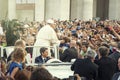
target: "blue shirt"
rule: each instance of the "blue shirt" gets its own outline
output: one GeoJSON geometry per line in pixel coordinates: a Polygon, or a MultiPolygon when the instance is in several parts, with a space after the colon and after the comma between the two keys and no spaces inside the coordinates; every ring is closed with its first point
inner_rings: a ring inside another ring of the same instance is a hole
{"type": "Polygon", "coordinates": [[[11,63],[9,67],[8,72],[11,76],[11,74],[14,68],[18,67],[20,71],[21,70],[24,68],[22,68],[22,64],[19,64],[15,62],[11,62],[11,63]]]}

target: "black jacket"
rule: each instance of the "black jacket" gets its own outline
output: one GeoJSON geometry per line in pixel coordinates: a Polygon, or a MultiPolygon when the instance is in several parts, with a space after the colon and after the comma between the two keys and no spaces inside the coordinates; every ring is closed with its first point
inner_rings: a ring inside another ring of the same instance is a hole
{"type": "Polygon", "coordinates": [[[77,59],[71,67],[71,70],[75,71],[74,72],[74,74],[79,74],[81,78],[82,77],[86,77],[87,79],[88,80],[94,80],[92,79],[97,80],[98,72],[97,68],[98,70],[98,66],[92,62],[89,58],[84,58],[86,59],[77,59]]]}
{"type": "MultiPolygon", "coordinates": [[[[41,64],[39,63],[43,64],[44,63],[44,59],[43,61],[42,56],[39,56],[35,58],[35,63],[38,63],[41,64]]],[[[48,57],[47,56],[45,62],[46,62],[51,58],[48,57]]]]}
{"type": "Polygon", "coordinates": [[[97,61],[96,60],[96,65],[97,63],[99,67],[98,68],[98,80],[111,80],[113,75],[115,72],[116,68],[116,64],[114,60],[108,57],[103,57],[97,61]]]}
{"type": "Polygon", "coordinates": [[[65,53],[62,53],[61,58],[60,60],[64,62],[71,62],[71,59],[73,59],[77,58],[78,54],[77,49],[76,49],[73,47],[67,49],[63,52],[65,53]]]}

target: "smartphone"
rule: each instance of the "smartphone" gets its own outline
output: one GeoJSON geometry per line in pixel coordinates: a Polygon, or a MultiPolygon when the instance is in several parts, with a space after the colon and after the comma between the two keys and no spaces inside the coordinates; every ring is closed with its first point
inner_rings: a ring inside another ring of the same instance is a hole
{"type": "Polygon", "coordinates": [[[77,80],[77,77],[75,76],[69,76],[69,80],[77,80]]]}

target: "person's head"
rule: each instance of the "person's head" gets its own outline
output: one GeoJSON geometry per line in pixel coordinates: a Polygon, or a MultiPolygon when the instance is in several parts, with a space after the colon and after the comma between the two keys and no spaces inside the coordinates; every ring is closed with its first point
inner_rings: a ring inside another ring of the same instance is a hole
{"type": "Polygon", "coordinates": [[[120,57],[118,60],[118,68],[120,71],[120,57]]]}
{"type": "Polygon", "coordinates": [[[26,70],[20,70],[16,73],[15,78],[15,80],[30,80],[31,72],[26,70]]]}
{"type": "Polygon", "coordinates": [[[103,46],[101,46],[100,48],[99,46],[98,52],[99,50],[99,55],[100,57],[104,57],[108,55],[109,51],[107,47],[103,46]]]}
{"type": "Polygon", "coordinates": [[[6,78],[5,77],[1,77],[0,75],[0,80],[6,80],[6,78]]]}
{"type": "Polygon", "coordinates": [[[8,76],[7,75],[6,80],[16,80],[12,78],[13,77],[8,76]]]}
{"type": "Polygon", "coordinates": [[[75,40],[71,40],[70,43],[70,47],[76,47],[76,41],[75,40]]]}
{"type": "Polygon", "coordinates": [[[95,56],[95,52],[93,50],[89,50],[87,53],[86,57],[92,60],[94,60],[95,56]]]}
{"type": "Polygon", "coordinates": [[[86,52],[88,48],[88,45],[90,45],[86,42],[82,42],[82,48],[80,48],[84,51],[82,52],[86,52]]]}
{"type": "Polygon", "coordinates": [[[117,47],[120,51],[120,42],[118,42],[117,47]]]}
{"type": "Polygon", "coordinates": [[[47,57],[48,55],[48,48],[42,47],[41,49],[40,47],[40,52],[43,57],[47,57]]]}
{"type": "Polygon", "coordinates": [[[50,19],[49,19],[46,21],[48,25],[49,24],[54,30],[55,28],[55,24],[54,20],[50,19]]]}
{"type": "Polygon", "coordinates": [[[1,68],[1,71],[4,75],[6,71],[6,62],[2,59],[0,60],[1,66],[0,64],[1,68]]]}
{"type": "Polygon", "coordinates": [[[26,52],[22,47],[16,47],[13,52],[12,59],[13,61],[22,62],[25,60],[25,56],[26,52]]]}
{"type": "Polygon", "coordinates": [[[47,71],[49,70],[45,70],[47,69],[40,67],[42,68],[38,68],[32,72],[30,79],[31,80],[53,80],[53,76],[47,71]]]}
{"type": "Polygon", "coordinates": [[[78,37],[77,33],[73,34],[72,35],[72,39],[77,41],[78,37]]]}
{"type": "Polygon", "coordinates": [[[15,43],[14,46],[16,47],[20,47],[25,48],[26,46],[26,44],[24,40],[22,40],[18,39],[15,43]]]}

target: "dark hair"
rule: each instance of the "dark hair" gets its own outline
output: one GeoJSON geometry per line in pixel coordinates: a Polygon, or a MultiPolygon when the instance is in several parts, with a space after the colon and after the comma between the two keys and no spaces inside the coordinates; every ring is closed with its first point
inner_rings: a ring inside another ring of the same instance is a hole
{"type": "Polygon", "coordinates": [[[118,46],[117,44],[118,49],[120,49],[120,42],[118,42],[118,46]]]}
{"type": "Polygon", "coordinates": [[[31,72],[26,70],[20,70],[16,73],[15,78],[15,80],[30,80],[31,72]]]}
{"type": "Polygon", "coordinates": [[[78,37],[77,33],[71,35],[75,37],[75,38],[79,38],[78,37]]]}
{"type": "Polygon", "coordinates": [[[5,77],[0,77],[0,80],[6,80],[5,77]]]}
{"type": "Polygon", "coordinates": [[[107,47],[103,46],[101,46],[101,48],[100,46],[98,50],[100,54],[102,57],[103,57],[108,55],[108,51],[109,52],[107,47]]]}
{"type": "Polygon", "coordinates": [[[13,77],[8,76],[7,75],[6,80],[16,80],[12,78],[13,77]]]}
{"type": "Polygon", "coordinates": [[[47,49],[48,51],[48,48],[43,47],[41,49],[40,47],[40,52],[41,56],[43,52],[44,53],[47,49]]]}
{"type": "Polygon", "coordinates": [[[102,46],[106,46],[105,47],[109,48],[109,45],[106,43],[102,43],[101,47],[102,46]]]}
{"type": "Polygon", "coordinates": [[[90,44],[86,42],[82,42],[82,47],[84,45],[87,49],[89,45],[90,44]]]}
{"type": "Polygon", "coordinates": [[[40,67],[42,68],[37,68],[36,70],[32,72],[30,80],[53,80],[53,79],[52,75],[47,71],[49,70],[45,70],[47,69],[40,67]]]}
{"type": "Polygon", "coordinates": [[[64,43],[70,42],[70,39],[67,37],[63,37],[63,40],[66,42],[64,43]]]}

